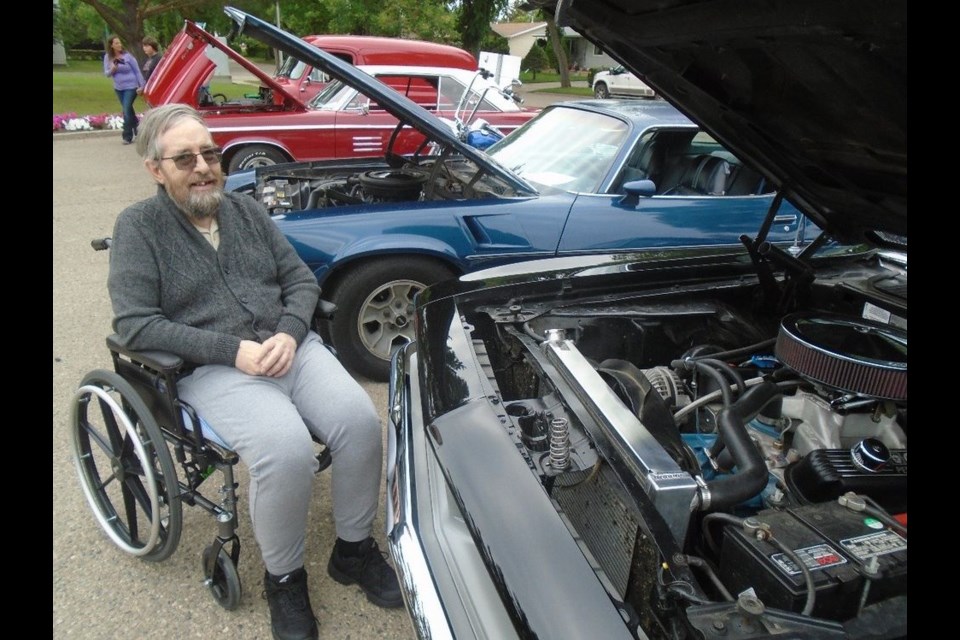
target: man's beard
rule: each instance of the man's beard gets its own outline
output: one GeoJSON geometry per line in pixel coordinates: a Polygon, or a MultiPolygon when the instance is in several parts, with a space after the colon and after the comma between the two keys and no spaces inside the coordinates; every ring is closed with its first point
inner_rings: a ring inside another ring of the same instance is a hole
{"type": "Polygon", "coordinates": [[[193,219],[198,221],[208,219],[215,216],[224,197],[222,180],[214,190],[197,193],[186,187],[186,191],[170,189],[168,193],[180,209],[193,219]]]}
{"type": "Polygon", "coordinates": [[[218,212],[220,204],[223,199],[223,188],[211,192],[203,193],[190,193],[186,202],[181,205],[188,214],[195,219],[202,220],[212,217],[218,212]]]}

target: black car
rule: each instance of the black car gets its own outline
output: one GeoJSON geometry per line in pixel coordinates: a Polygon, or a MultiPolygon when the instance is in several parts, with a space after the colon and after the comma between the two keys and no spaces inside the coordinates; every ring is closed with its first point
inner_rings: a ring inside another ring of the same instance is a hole
{"type": "Polygon", "coordinates": [[[414,626],[422,638],[899,638],[907,630],[907,2],[563,0],[554,14],[638,75],[777,187],[778,194],[764,224],[737,249],[701,247],[541,260],[479,271],[425,289],[416,300],[414,341],[394,355],[390,385],[387,532],[414,626]],[[799,254],[784,251],[766,240],[782,199],[794,204],[825,232],[799,254]]]}

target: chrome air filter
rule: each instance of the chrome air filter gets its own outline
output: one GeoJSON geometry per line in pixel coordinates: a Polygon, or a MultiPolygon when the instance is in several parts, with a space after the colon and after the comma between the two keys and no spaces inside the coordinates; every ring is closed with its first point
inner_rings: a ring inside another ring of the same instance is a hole
{"type": "Polygon", "coordinates": [[[838,390],[875,398],[906,402],[907,398],[907,334],[903,330],[858,318],[828,314],[810,314],[799,313],[786,316],[782,321],[774,352],[782,363],[807,379],[838,390]]]}

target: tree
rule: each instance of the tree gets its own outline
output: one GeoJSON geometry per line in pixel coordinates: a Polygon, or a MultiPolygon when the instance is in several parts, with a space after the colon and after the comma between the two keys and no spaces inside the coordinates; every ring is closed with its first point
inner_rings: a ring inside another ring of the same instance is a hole
{"type": "MultiPolygon", "coordinates": [[[[295,0],[281,0],[281,28],[297,35],[339,33],[414,38],[463,46],[452,0],[295,0]]],[[[115,32],[139,60],[143,55],[139,45],[144,35],[152,35],[162,43],[168,43],[182,28],[185,19],[203,23],[208,31],[224,34],[233,26],[223,11],[224,2],[220,0],[60,0],[63,5],[60,23],[67,45],[101,43],[108,31],[115,32]]],[[[276,0],[232,0],[228,3],[274,24],[276,0]]],[[[494,15],[509,0],[469,0],[469,2],[491,7],[494,15]]],[[[484,23],[480,35],[489,30],[488,24],[484,23]]]]}
{"type": "Polygon", "coordinates": [[[438,0],[329,0],[322,6],[314,0],[302,0],[305,4],[312,5],[315,9],[300,11],[296,27],[292,18],[288,27],[291,32],[300,34],[315,33],[344,33],[420,39],[438,42],[451,43],[458,40],[452,13],[438,0]],[[320,13],[326,13],[325,19],[306,24],[299,17],[313,15],[320,17],[320,13]]]}
{"type": "Polygon", "coordinates": [[[62,42],[62,35],[59,4],[53,3],[53,43],[55,46],[58,42],[62,42]]]}
{"type": "Polygon", "coordinates": [[[105,29],[103,22],[92,8],[78,0],[59,0],[59,25],[62,42],[67,50],[78,48],[87,49],[102,48],[105,34],[105,29]]]}
{"type": "Polygon", "coordinates": [[[457,29],[460,35],[462,47],[475,55],[479,55],[481,42],[490,29],[490,25],[508,6],[510,0],[461,0],[450,3],[457,8],[457,29]]]}
{"type": "Polygon", "coordinates": [[[561,40],[560,34],[552,13],[542,10],[541,13],[546,22],[546,30],[550,44],[556,60],[560,77],[560,81],[561,87],[570,87],[569,64],[565,49],[561,40]]]}
{"type": "MultiPolygon", "coordinates": [[[[168,18],[172,12],[186,13],[209,7],[214,4],[221,8],[222,3],[215,0],[79,0],[93,9],[106,24],[107,28],[118,36],[141,64],[144,60],[144,55],[139,45],[145,34],[145,23],[152,19],[168,18]]],[[[236,6],[247,5],[264,6],[269,3],[262,2],[236,2],[236,6]]]]}
{"type": "Polygon", "coordinates": [[[548,63],[545,52],[539,44],[535,43],[521,61],[521,68],[531,73],[535,82],[537,73],[543,69],[548,63]]]}

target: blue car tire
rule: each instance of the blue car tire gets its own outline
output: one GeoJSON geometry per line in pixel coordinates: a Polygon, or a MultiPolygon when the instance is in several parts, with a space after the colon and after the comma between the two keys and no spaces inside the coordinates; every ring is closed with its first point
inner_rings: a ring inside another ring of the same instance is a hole
{"type": "Polygon", "coordinates": [[[389,374],[390,359],[395,349],[413,339],[414,296],[428,286],[452,278],[457,274],[449,267],[431,258],[405,256],[387,257],[362,264],[346,273],[330,296],[337,308],[330,330],[332,342],[343,364],[352,371],[375,381],[387,381],[389,374]]]}

